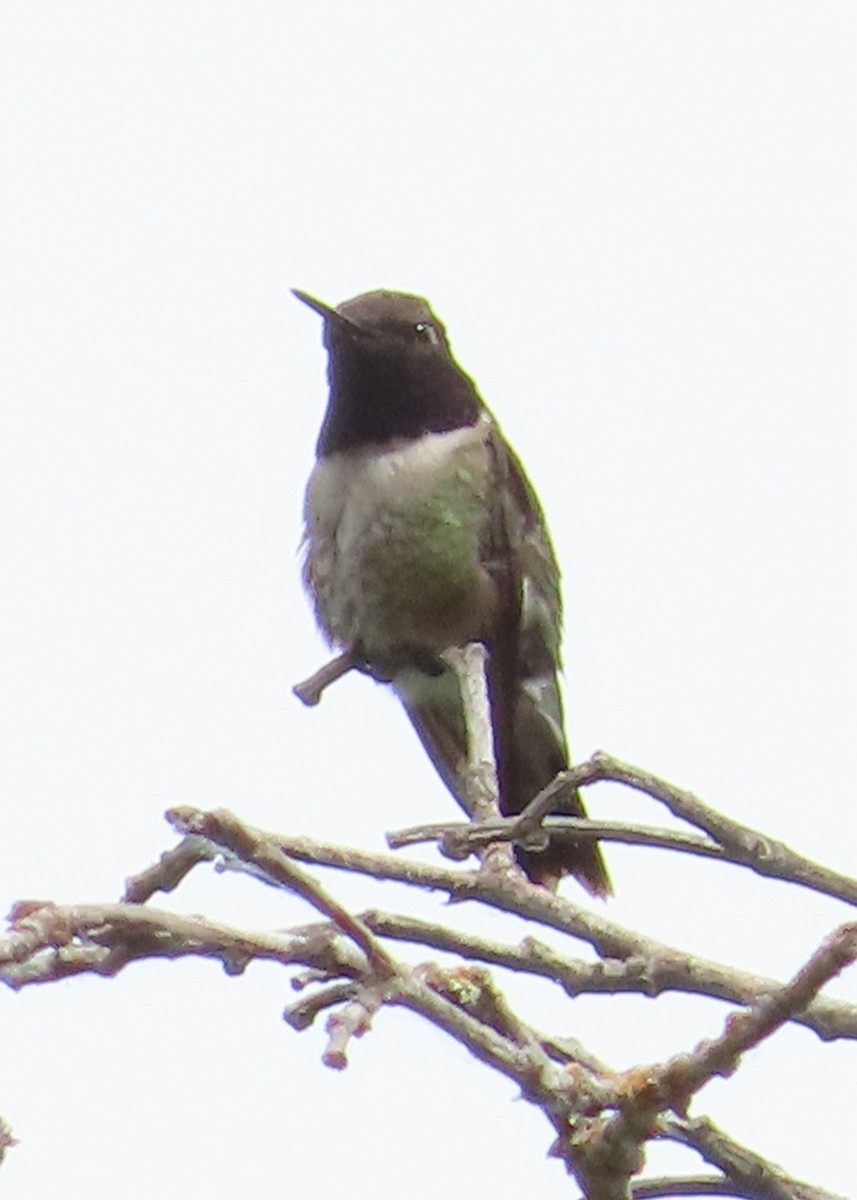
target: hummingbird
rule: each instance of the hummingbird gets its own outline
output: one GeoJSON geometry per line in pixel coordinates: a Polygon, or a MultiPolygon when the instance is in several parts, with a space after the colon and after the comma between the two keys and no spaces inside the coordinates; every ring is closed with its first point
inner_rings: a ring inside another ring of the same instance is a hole
{"type": "MultiPolygon", "coordinates": [[[[461,803],[467,751],[467,732],[459,678],[443,654],[476,641],[485,647],[485,668],[501,814],[516,815],[569,764],[558,678],[562,609],[558,566],[536,492],[473,382],[453,358],[445,328],[422,297],[383,289],[366,293],[333,307],[296,288],[293,295],[322,317],[328,360],[329,397],[306,494],[304,579],[321,631],[343,653],[324,683],[353,666],[394,688],[441,779],[461,803]]],[[[598,845],[554,832],[543,850],[515,848],[516,859],[531,881],[555,889],[560,878],[572,873],[591,894],[605,898],[612,890],[598,845]]],[[[577,792],[565,797],[556,815],[586,815],[577,792]]]]}

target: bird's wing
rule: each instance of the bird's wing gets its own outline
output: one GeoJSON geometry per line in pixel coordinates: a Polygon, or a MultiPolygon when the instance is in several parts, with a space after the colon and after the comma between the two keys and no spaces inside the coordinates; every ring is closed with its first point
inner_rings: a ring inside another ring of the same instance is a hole
{"type": "MultiPolygon", "coordinates": [[[[487,678],[500,797],[500,810],[506,815],[516,814],[569,763],[558,678],[562,610],[559,570],[538,500],[520,462],[494,424],[487,431],[487,446],[491,461],[487,515],[481,550],[497,591],[499,616],[488,638],[487,678]]],[[[429,756],[451,793],[467,811],[465,776],[468,761],[466,724],[457,674],[444,662],[440,673],[427,677],[416,672],[393,683],[429,756]]],[[[593,895],[609,895],[610,885],[598,846],[553,834],[545,851],[515,850],[518,859],[531,880],[553,887],[564,874],[574,874],[593,895]]],[[[586,815],[579,794],[574,792],[562,804],[562,815],[586,815]]]]}
{"type": "MultiPolygon", "coordinates": [[[[562,609],[559,569],[539,501],[516,455],[495,426],[491,438],[495,477],[494,494],[503,498],[490,531],[492,568],[501,594],[501,616],[489,645],[488,679],[500,790],[500,809],[506,816],[518,813],[569,764],[559,680],[562,609]]],[[[518,860],[532,879],[550,885],[572,872],[593,895],[609,894],[610,884],[598,846],[554,834],[544,852],[517,851],[518,860]]],[[[585,816],[582,799],[576,791],[561,805],[561,815],[585,816]]]]}

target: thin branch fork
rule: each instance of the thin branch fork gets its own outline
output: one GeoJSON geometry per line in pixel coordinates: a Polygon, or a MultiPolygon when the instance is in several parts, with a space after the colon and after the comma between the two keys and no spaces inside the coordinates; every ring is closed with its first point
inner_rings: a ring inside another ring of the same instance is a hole
{"type": "Polygon", "coordinates": [[[720,1170],[733,1185],[747,1190],[734,1193],[740,1196],[747,1195],[753,1200],[849,1200],[845,1197],[795,1179],[780,1168],[729,1136],[707,1118],[686,1119],[672,1116],[664,1116],[659,1119],[655,1135],[691,1148],[712,1166],[720,1170]]]}
{"type": "MultiPolygon", "coordinates": [[[[560,986],[568,995],[632,993],[655,997],[666,991],[685,991],[754,1008],[779,992],[783,985],[772,979],[725,967],[717,978],[706,968],[699,977],[694,966],[700,960],[665,960],[636,956],[623,960],[611,959],[592,962],[559,953],[554,947],[528,936],[517,945],[498,942],[399,914],[371,910],[360,915],[364,923],[379,937],[408,941],[445,952],[545,978],[560,986]]],[[[857,1039],[857,1007],[846,1002],[819,997],[795,1011],[790,1019],[816,1032],[825,1041],[837,1036],[857,1039]]]]}
{"type": "MultiPolygon", "coordinates": [[[[582,841],[602,840],[676,850],[722,861],[731,861],[723,848],[709,838],[670,829],[638,826],[625,823],[597,821],[588,818],[552,816],[541,820],[536,829],[551,833],[576,833],[582,841]]],[[[437,840],[441,853],[458,862],[474,849],[497,841],[514,842],[526,848],[535,831],[528,828],[522,835],[519,817],[500,817],[493,820],[478,823],[450,822],[419,825],[388,833],[385,840],[391,849],[397,849],[437,840]]]]}
{"type": "MultiPolygon", "coordinates": [[[[634,1069],[616,1078],[615,1105],[619,1111],[609,1119],[598,1118],[570,1132],[578,1177],[586,1184],[590,1197],[614,1178],[616,1161],[629,1163],[656,1131],[659,1116],[671,1109],[682,1117],[693,1095],[715,1075],[729,1075],[735,1070],[742,1054],[762,1041],[813,1000],[822,986],[857,959],[857,922],[838,928],[797,973],[792,981],[748,1011],[730,1015],[720,1037],[701,1043],[692,1053],[677,1056],[660,1067],[634,1069]]],[[[754,1160],[749,1181],[754,1187],[749,1196],[793,1199],[800,1194],[790,1181],[767,1163],[761,1173],[759,1159],[754,1160]]],[[[731,1152],[732,1164],[718,1163],[730,1179],[746,1179],[740,1156],[731,1152]],[[737,1163],[738,1169],[734,1176],[731,1167],[737,1163]]],[[[663,1195],[682,1194],[666,1191],[663,1195]]]]}
{"type": "MultiPolygon", "coordinates": [[[[690,792],[602,751],[596,751],[588,760],[561,773],[529,803],[520,815],[496,827],[504,832],[492,839],[486,831],[494,825],[495,813],[473,810],[483,823],[468,832],[456,826],[422,826],[390,835],[391,848],[411,844],[418,840],[439,840],[449,857],[497,842],[527,843],[571,791],[598,782],[617,782],[643,793],[664,804],[677,817],[702,830],[707,837],[692,841],[690,835],[624,826],[597,825],[591,822],[574,828],[583,838],[595,838],[601,828],[605,839],[674,849],[709,857],[717,857],[749,868],[757,873],[795,883],[857,906],[857,881],[798,854],[783,843],[719,813],[690,792]]],[[[479,779],[477,764],[482,767],[493,758],[490,740],[486,747],[485,735],[484,658],[484,648],[475,643],[459,651],[446,653],[461,679],[470,736],[471,782],[479,779]]],[[[352,652],[346,650],[292,690],[308,705],[317,705],[325,688],[359,665],[352,652]]]]}
{"type": "Polygon", "coordinates": [[[360,978],[366,971],[366,960],[348,941],[333,936],[332,925],[321,935],[318,929],[281,933],[250,933],[219,922],[126,903],[63,906],[35,901],[16,906],[10,917],[11,929],[0,938],[0,980],[15,989],[83,973],[113,976],[130,963],[154,958],[205,957],[219,959],[229,975],[240,974],[253,959],[272,960],[288,966],[310,964],[318,971],[360,978]]]}
{"type": "MultiPolygon", "coordinates": [[[[366,1031],[378,1006],[390,1003],[412,1008],[456,1037],[476,1056],[518,1083],[524,1095],[544,1111],[557,1131],[557,1151],[582,1181],[591,1175],[583,1160],[593,1149],[592,1137],[567,1141],[570,1128],[591,1128],[592,1113],[618,1103],[624,1111],[604,1128],[611,1176],[616,1184],[639,1169],[640,1130],[636,1121],[629,1131],[626,1117],[635,1095],[633,1085],[617,1094],[614,1086],[584,1067],[571,1073],[556,1066],[539,1038],[507,1009],[487,977],[472,970],[406,969],[385,951],[371,958],[366,952],[380,932],[368,914],[362,918],[343,913],[342,907],[287,859],[284,847],[226,814],[215,811],[190,824],[195,841],[182,860],[244,854],[254,874],[304,895],[328,921],[328,934],[314,938],[315,926],[279,936],[250,937],[192,918],[160,913],[137,905],[85,906],[65,911],[36,903],[21,905],[15,913],[17,939],[4,948],[7,962],[21,963],[41,950],[73,949],[77,939],[89,939],[97,948],[121,953],[110,962],[110,973],[135,957],[209,952],[235,964],[264,955],[288,963],[311,961],[316,971],[330,971],[332,960],[318,951],[328,941],[348,950],[352,981],[333,985],[316,1009],[339,1007],[330,1016],[324,1062],[333,1067],[345,1066],[348,1043],[366,1031]],[[613,1127],[618,1136],[607,1139],[606,1128],[613,1127]]],[[[750,1012],[736,1042],[729,1024],[715,1056],[704,1046],[695,1078],[705,1081],[725,1055],[733,1057],[798,1010],[830,975],[854,958],[857,926],[845,926],[782,993],[759,1006],[759,1014],[750,1012]]],[[[673,1099],[669,1072],[679,1070],[671,1060],[655,1090],[659,1105],[673,1099]]],[[[652,1092],[643,1087],[646,1136],[658,1135],[652,1120],[652,1092]]],[[[507,901],[524,892],[540,896],[542,889],[510,887],[507,879],[503,888],[507,901]]],[[[612,1194],[601,1184],[596,1160],[589,1197],[612,1194]]],[[[795,1191],[757,1190],[756,1195],[800,1195],[795,1191]]],[[[498,881],[475,874],[481,887],[498,887],[498,881]]],[[[168,861],[164,883],[172,884],[175,864],[168,861]]],[[[686,1064],[675,1059],[687,1080],[686,1064]]],[[[557,898],[545,897],[552,908],[557,898]]]]}
{"type": "MultiPolygon", "coordinates": [[[[223,809],[201,814],[198,826],[192,833],[229,849],[242,862],[266,878],[306,899],[320,913],[334,921],[345,934],[352,939],[365,954],[372,969],[381,975],[394,972],[394,965],[384,949],[369,931],[297,865],[276,841],[240,821],[229,811],[223,809]]],[[[174,823],[174,814],[167,814],[174,823]]]]}
{"type": "Polygon", "coordinates": [[[524,844],[539,831],[575,831],[583,841],[598,839],[670,849],[738,864],[762,875],[798,884],[857,906],[857,880],[834,871],[800,855],[782,843],[716,812],[688,791],[677,788],[656,776],[599,751],[586,761],[561,773],[531,801],[519,816],[469,824],[458,822],[415,826],[386,835],[391,849],[428,841],[438,841],[442,852],[452,858],[461,858],[467,851],[495,840],[524,844]],[[617,782],[641,792],[666,805],[675,816],[703,830],[704,838],[684,832],[552,815],[568,793],[597,782],[617,782]]]}
{"type": "MultiPolygon", "coordinates": [[[[223,810],[208,813],[185,808],[168,815],[184,840],[155,866],[128,881],[125,904],[66,908],[34,903],[17,906],[10,936],[0,941],[0,977],[15,987],[85,971],[110,975],[137,958],[191,954],[215,957],[236,974],[255,956],[306,967],[296,986],[319,985],[283,1014],[294,1028],[306,1028],[323,1010],[329,1012],[324,1063],[341,1070],[353,1039],[365,1034],[380,1006],[392,1004],[409,1008],[453,1036],[475,1056],[517,1083],[526,1099],[540,1108],[556,1132],[555,1152],[584,1186],[589,1200],[608,1200],[656,1194],[651,1184],[630,1182],[643,1166],[643,1145],[654,1136],[692,1144],[735,1187],[730,1194],[740,1195],[746,1179],[766,1180],[747,1196],[809,1200],[810,1194],[756,1157],[745,1171],[740,1148],[711,1127],[676,1116],[713,1075],[733,1072],[742,1054],[789,1020],[800,1020],[830,1037],[831,1013],[854,1018],[851,1009],[815,999],[825,982],[857,957],[857,924],[842,926],[786,986],[759,980],[695,958],[633,932],[528,883],[519,872],[451,871],[257,830],[223,810]],[[612,969],[627,984],[636,970],[636,991],[671,985],[718,996],[731,988],[750,1011],[730,1016],[721,1035],[664,1063],[613,1076],[583,1054],[564,1052],[515,1015],[484,969],[471,965],[446,969],[432,963],[414,968],[397,962],[381,939],[397,937],[483,958],[555,978],[568,991],[601,990],[612,969]],[[453,899],[472,899],[590,942],[605,961],[581,967],[529,942],[520,947],[504,947],[383,914],[354,915],[300,867],[302,861],[444,891],[453,899]],[[141,907],[139,901],[175,887],[197,863],[212,860],[303,897],[323,919],[315,925],[277,935],[253,935],[201,920],[141,907]]],[[[475,734],[480,700],[475,690],[468,704],[473,809],[484,821],[463,837],[473,845],[525,840],[545,828],[570,826],[552,815],[567,790],[608,778],[647,793],[705,832],[706,836],[630,829],[630,834],[715,857],[727,857],[846,899],[853,884],[707,809],[697,798],[602,753],[557,777],[518,818],[500,823],[477,789],[489,755],[475,734]]],[[[305,703],[318,703],[324,688],[358,665],[345,653],[299,687],[305,703]]],[[[604,825],[579,822],[581,837],[609,836],[604,825]]],[[[463,658],[460,670],[472,678],[473,664],[463,658]]],[[[611,826],[614,835],[630,827],[611,826]]]]}
{"type": "MultiPolygon", "coordinates": [[[[677,817],[699,828],[722,847],[728,860],[742,863],[759,874],[792,882],[857,906],[857,881],[798,854],[784,843],[729,818],[710,807],[689,791],[678,788],[651,773],[599,751],[584,763],[570,769],[565,778],[581,788],[595,782],[616,782],[637,790],[664,804],[677,817]]],[[[529,808],[543,802],[539,795],[521,816],[530,819],[529,808]]]]}
{"type": "Polygon", "coordinates": [[[756,1046],[807,1007],[827,983],[857,959],[857,923],[848,923],[841,926],[830,935],[790,982],[748,1010],[731,1014],[720,1037],[704,1042],[690,1055],[674,1059],[666,1065],[655,1082],[656,1089],[669,1098],[670,1107],[683,1112],[693,1094],[716,1075],[729,1076],[737,1067],[743,1053],[756,1046]]]}
{"type": "MultiPolygon", "coordinates": [[[[500,911],[520,916],[591,944],[606,961],[605,972],[617,971],[617,989],[630,990],[622,981],[636,979],[635,989],[649,996],[663,990],[684,990],[749,1004],[782,986],[779,982],[692,955],[630,929],[535,886],[493,872],[465,871],[403,860],[399,856],[371,853],[307,838],[268,833],[243,824],[231,813],[184,808],[171,810],[167,817],[179,833],[208,839],[210,856],[223,858],[225,867],[244,870],[276,886],[290,886],[263,867],[264,856],[256,856],[249,865],[242,861],[240,849],[247,838],[253,846],[265,841],[278,853],[301,862],[338,869],[446,893],[452,900],[481,902],[500,911]]],[[[857,1009],[844,1001],[816,1000],[807,1012],[795,1018],[825,1040],[840,1037],[857,1038],[857,1009]]]]}
{"type": "Polygon", "coordinates": [[[841,926],[830,935],[791,981],[747,1010],[730,1014],[720,1036],[700,1043],[692,1053],[676,1056],[663,1065],[647,1069],[643,1067],[633,1068],[619,1084],[619,1115],[613,1120],[618,1123],[627,1122],[629,1115],[635,1125],[645,1124],[646,1110],[651,1114],[669,1109],[684,1116],[691,1097],[715,1076],[729,1076],[735,1071],[743,1054],[759,1045],[813,1001],[823,986],[857,959],[857,922],[841,926]]]}

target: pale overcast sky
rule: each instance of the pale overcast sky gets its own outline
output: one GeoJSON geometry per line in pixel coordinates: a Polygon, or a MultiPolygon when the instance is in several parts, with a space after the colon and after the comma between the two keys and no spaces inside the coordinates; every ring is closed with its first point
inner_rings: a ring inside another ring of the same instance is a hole
{"type": "MultiPolygon", "coordinates": [[[[1,899],[107,900],[173,841],[161,813],[173,804],[226,805],[257,825],[381,847],[384,830],[458,815],[393,701],[364,677],[344,680],[311,712],[289,690],[326,657],[299,584],[300,511],[326,395],[319,321],[287,292],[294,285],[334,302],[379,286],[427,294],[541,492],[565,575],[567,717],[576,756],[603,747],[695,790],[711,803],[847,873],[857,870],[857,809],[848,772],[855,722],[855,268],[857,264],[856,9],[850,2],[458,3],[65,3],[0,7],[0,311],[0,510],[1,899]]],[[[322,1030],[296,1035],[278,1017],[293,995],[284,972],[258,965],[236,980],[211,963],[185,961],[0,996],[0,1110],[22,1140],[0,1171],[4,1199],[285,1195],[371,1188],[374,1195],[574,1195],[560,1165],[544,1158],[552,1132],[508,1085],[406,1012],[383,1012],[342,1075],[321,1067],[322,1030]]],[[[689,949],[786,978],[849,911],[737,870],[647,850],[607,847],[617,894],[608,915],[689,949]]],[[[855,1048],[788,1029],[699,1097],[693,1109],[811,1182],[852,1192],[855,1048]]],[[[508,991],[536,1025],[580,1037],[615,1068],[677,1052],[720,1030],[727,1008],[687,997],[565,999],[549,986],[511,979],[508,991]]],[[[164,903],[272,929],[311,919],[305,906],[246,881],[200,872],[164,903]]],[[[657,807],[617,790],[594,789],[587,802],[599,816],[665,823],[657,807]]],[[[410,904],[398,891],[329,876],[338,895],[358,906],[410,904]]],[[[430,895],[413,904],[421,914],[475,923],[430,895]]],[[[475,926],[516,940],[525,930],[485,917],[475,926]]],[[[828,990],[857,1001],[854,971],[828,990]]],[[[679,1160],[658,1149],[651,1168],[679,1160]]]]}

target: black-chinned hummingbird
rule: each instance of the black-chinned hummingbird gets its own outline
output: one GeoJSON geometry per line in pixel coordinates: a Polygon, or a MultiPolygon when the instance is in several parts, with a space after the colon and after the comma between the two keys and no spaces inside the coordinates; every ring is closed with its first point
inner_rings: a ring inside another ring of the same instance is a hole
{"type": "MultiPolygon", "coordinates": [[[[443,655],[452,648],[479,641],[486,648],[486,673],[501,813],[515,815],[569,763],[558,678],[562,611],[558,567],[537,497],[519,461],[468,376],[453,359],[444,328],[422,297],[384,290],[365,293],[334,308],[299,290],[293,293],[323,318],[330,394],[306,495],[305,581],[322,631],[353,665],[394,687],[440,776],[460,801],[469,751],[459,678],[443,655]]],[[[553,833],[544,851],[516,849],[516,857],[531,880],[553,887],[564,874],[573,874],[593,894],[606,897],[611,888],[598,845],[553,833]]],[[[576,792],[563,800],[561,815],[586,815],[576,792]]]]}

